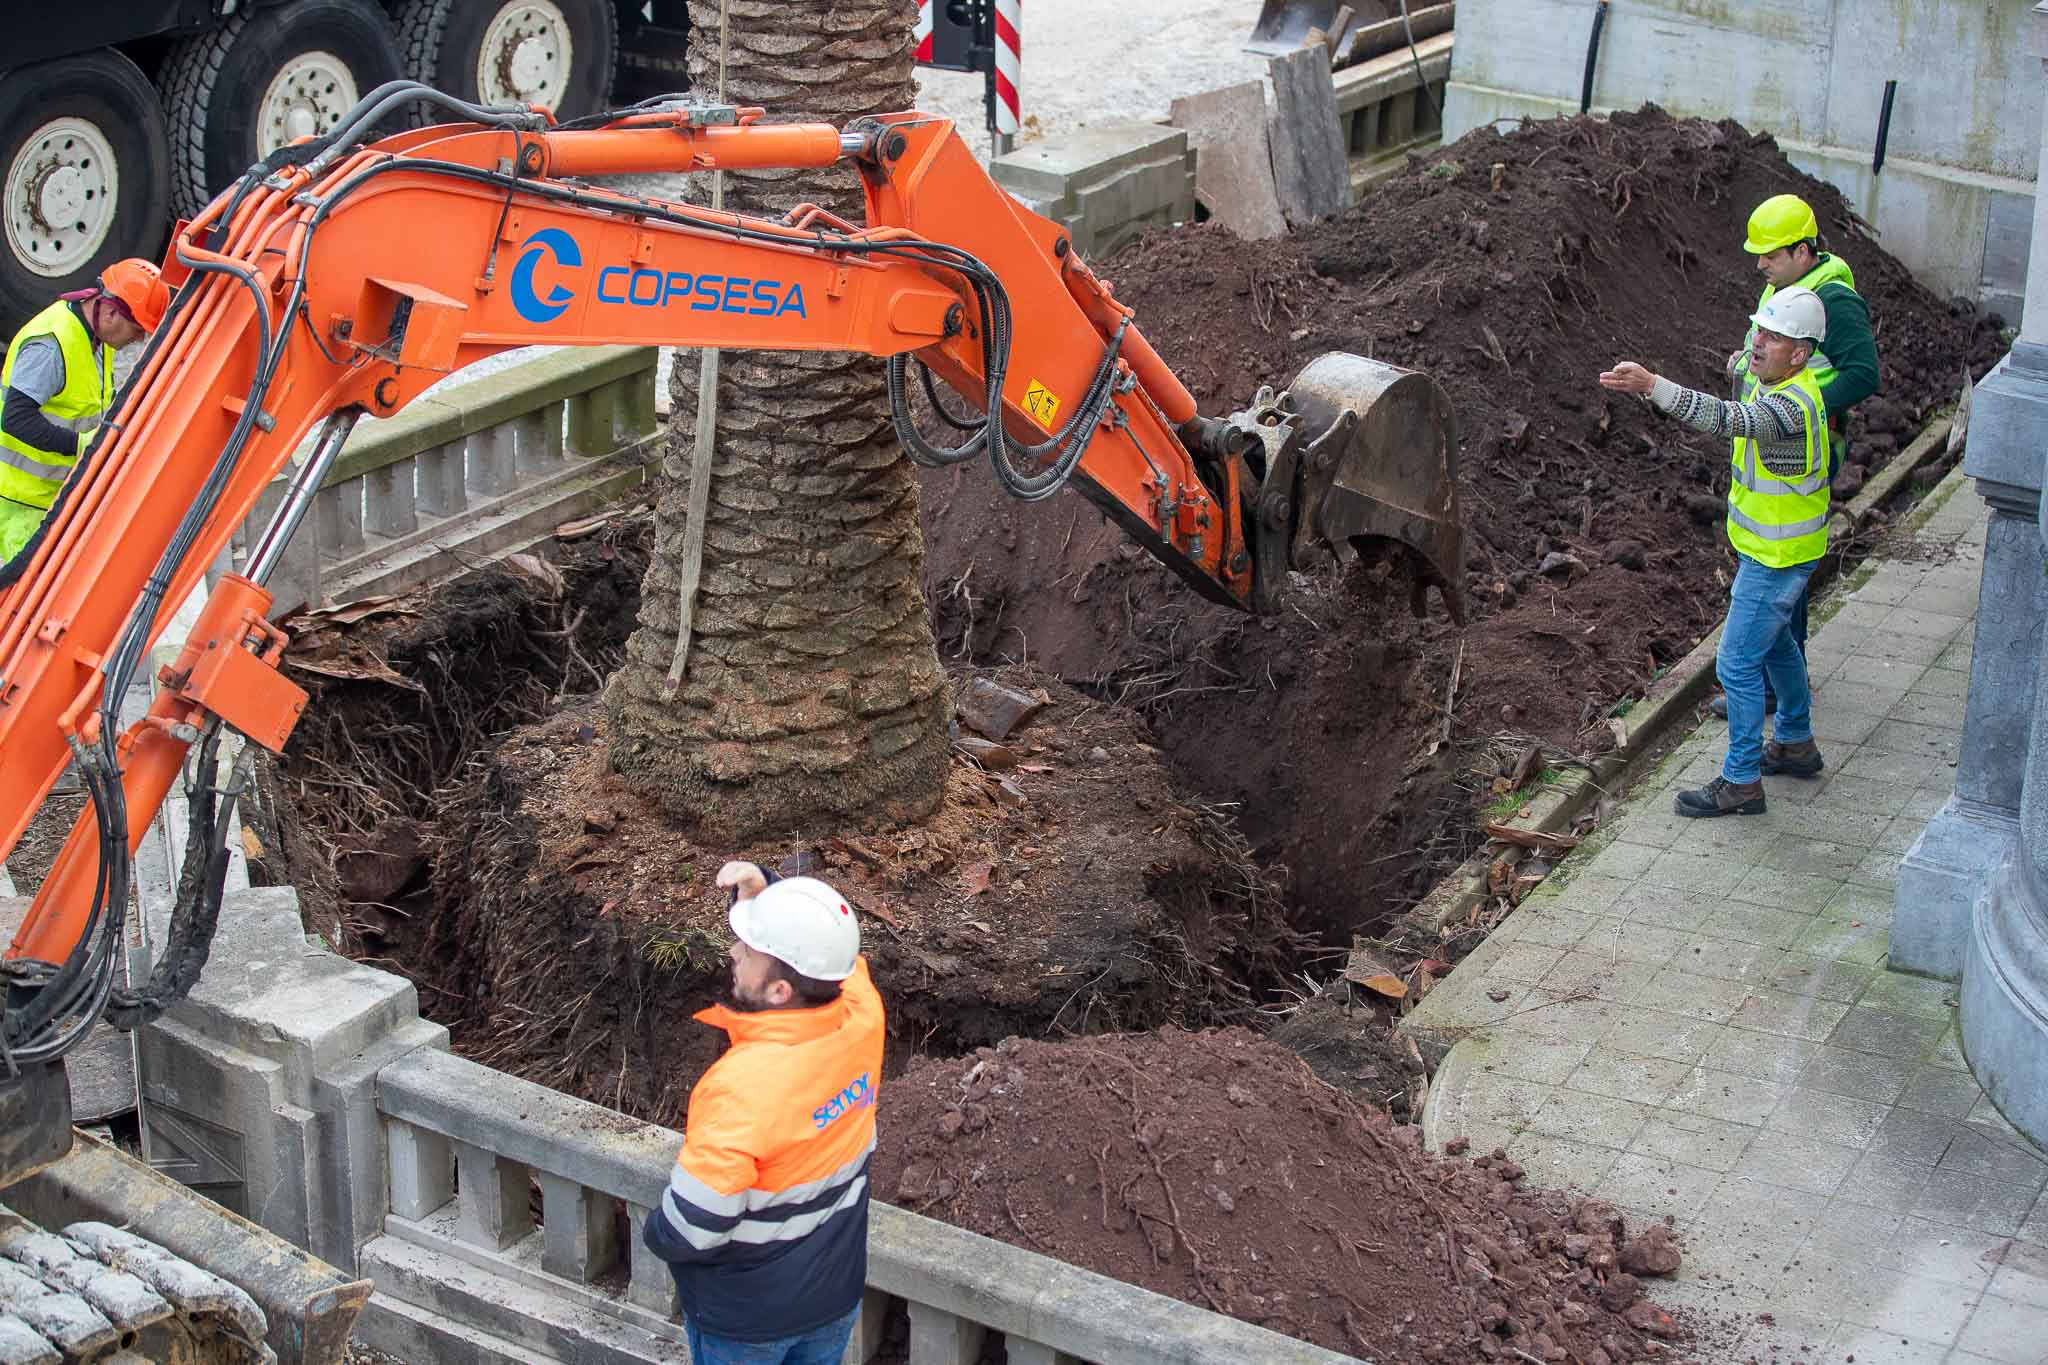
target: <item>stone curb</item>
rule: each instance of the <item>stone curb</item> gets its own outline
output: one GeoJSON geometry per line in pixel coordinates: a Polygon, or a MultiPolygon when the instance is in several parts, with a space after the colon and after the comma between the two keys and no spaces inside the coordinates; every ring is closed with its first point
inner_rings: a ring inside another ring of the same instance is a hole
{"type": "MultiPolygon", "coordinates": [[[[1502,823],[1537,832],[1562,833],[1601,795],[1627,776],[1712,688],[1720,630],[1718,625],[1648,690],[1624,718],[1626,737],[1616,750],[1595,760],[1589,772],[1576,772],[1552,788],[1539,792],[1526,805],[1527,812],[1502,823]]],[[[1846,513],[1836,515],[1830,533],[1837,539],[1866,526],[1883,504],[1907,484],[1916,469],[1945,451],[1951,420],[1942,417],[1933,422],[1850,502],[1846,513]]],[[[1413,913],[1442,926],[1466,916],[1487,897],[1487,872],[1492,860],[1483,849],[1430,892],[1413,913]]],[[[1840,568],[1839,551],[1830,553],[1815,574],[1820,583],[1828,582],[1840,568]]]]}

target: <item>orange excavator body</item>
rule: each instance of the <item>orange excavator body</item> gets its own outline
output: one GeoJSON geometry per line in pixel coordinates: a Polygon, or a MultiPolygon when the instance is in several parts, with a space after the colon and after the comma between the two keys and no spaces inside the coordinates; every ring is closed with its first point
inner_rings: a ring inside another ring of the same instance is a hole
{"type": "Polygon", "coordinates": [[[356,414],[390,415],[449,372],[503,349],[534,344],[646,343],[910,356],[994,419],[986,442],[1023,488],[1071,484],[1205,597],[1244,609],[1269,608],[1289,565],[1350,535],[1381,534],[1407,544],[1456,610],[1455,430],[1438,393],[1413,487],[1376,491],[1388,530],[1354,513],[1333,536],[1303,522],[1373,453],[1356,444],[1373,398],[1301,432],[1282,395],[1231,421],[1198,418],[1195,401],[1056,225],[1020,207],[990,179],[946,121],[908,112],[849,125],[757,123],[760,112],[670,102],[569,129],[517,110],[488,123],[444,124],[357,146],[335,137],[259,166],[175,236],[162,270],[176,291],[168,316],[36,538],[0,582],[0,854],[12,849],[69,759],[88,763],[113,786],[83,814],[7,954],[76,968],[85,942],[120,912],[106,903],[109,856],[138,844],[195,742],[225,726],[280,750],[307,698],[276,670],[285,642],[261,582],[322,472],[299,469],[292,496],[239,575],[220,578],[146,719],[110,736],[109,675],[130,673],[316,424],[329,420],[328,460],[356,414]],[[865,226],[808,206],[772,221],[589,186],[583,176],[830,164],[858,165],[866,186],[865,226]],[[1050,484],[1062,434],[1081,451],[1050,484]]]}

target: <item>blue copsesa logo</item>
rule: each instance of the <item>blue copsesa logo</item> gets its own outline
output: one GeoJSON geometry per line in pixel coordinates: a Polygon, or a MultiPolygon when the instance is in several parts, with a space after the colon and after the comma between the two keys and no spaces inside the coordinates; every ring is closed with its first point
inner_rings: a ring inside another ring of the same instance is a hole
{"type": "MultiPolygon", "coordinates": [[[[790,313],[807,319],[807,306],[801,282],[748,276],[655,269],[647,266],[608,265],[596,272],[595,299],[598,304],[777,317],[790,313]]],[[[535,276],[544,259],[570,271],[583,266],[583,250],[565,230],[551,227],[535,231],[523,244],[511,274],[510,291],[514,308],[522,319],[538,324],[551,322],[564,313],[579,291],[561,283],[547,283],[544,293],[537,289],[535,276]]]]}
{"type": "Polygon", "coordinates": [[[561,266],[574,268],[582,265],[581,251],[574,239],[562,229],[549,227],[538,230],[524,243],[511,275],[510,292],[515,309],[522,318],[535,323],[550,322],[563,313],[574,297],[574,291],[559,284],[550,284],[545,298],[536,293],[534,278],[536,269],[544,256],[548,256],[561,266]]]}

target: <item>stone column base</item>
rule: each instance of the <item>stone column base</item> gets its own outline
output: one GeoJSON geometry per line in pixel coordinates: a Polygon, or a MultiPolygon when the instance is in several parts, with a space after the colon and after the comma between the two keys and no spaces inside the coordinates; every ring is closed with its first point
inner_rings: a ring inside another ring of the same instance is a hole
{"type": "Polygon", "coordinates": [[[2015,813],[1952,794],[1905,854],[1899,869],[1888,965],[1897,970],[1953,982],[1962,978],[1974,907],[2017,840],[2018,827],[2015,813]]]}
{"type": "Polygon", "coordinates": [[[1976,1078],[2008,1121],[2037,1145],[2048,1146],[2048,915],[2018,851],[2006,858],[1977,906],[1965,964],[1960,1011],[1962,1044],[1976,1078]]]}

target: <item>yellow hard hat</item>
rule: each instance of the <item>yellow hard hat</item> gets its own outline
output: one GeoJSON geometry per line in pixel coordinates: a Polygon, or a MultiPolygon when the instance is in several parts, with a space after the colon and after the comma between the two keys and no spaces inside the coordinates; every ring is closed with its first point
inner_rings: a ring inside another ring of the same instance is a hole
{"type": "Polygon", "coordinates": [[[1745,248],[1751,254],[1762,255],[1818,236],[1817,220],[1811,207],[1800,197],[1789,193],[1773,196],[1759,204],[1748,220],[1745,248]]]}

